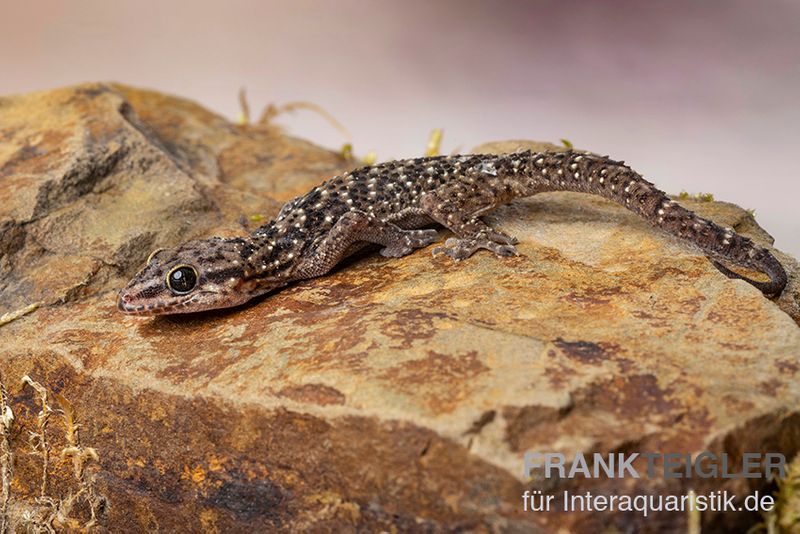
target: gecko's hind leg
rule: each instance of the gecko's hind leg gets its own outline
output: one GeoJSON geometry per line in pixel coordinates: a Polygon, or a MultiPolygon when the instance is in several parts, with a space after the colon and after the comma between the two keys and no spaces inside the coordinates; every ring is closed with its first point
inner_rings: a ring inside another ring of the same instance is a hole
{"type": "Polygon", "coordinates": [[[365,242],[383,245],[380,254],[389,257],[400,257],[411,253],[414,249],[424,247],[436,241],[438,237],[436,230],[405,230],[392,223],[383,221],[365,212],[359,211],[350,211],[341,216],[328,233],[318,242],[299,266],[296,272],[300,277],[313,277],[325,274],[344,258],[356,243],[365,242]]]}
{"type": "Polygon", "coordinates": [[[425,198],[423,206],[432,218],[455,233],[457,237],[447,239],[443,246],[436,247],[432,251],[433,255],[442,253],[456,260],[466,259],[480,249],[488,250],[499,256],[512,256],[518,254],[515,245],[519,242],[516,238],[493,228],[480,219],[476,214],[489,212],[495,205],[494,199],[477,199],[484,201],[483,207],[479,204],[478,210],[473,206],[467,213],[473,214],[465,218],[457,203],[445,201],[433,194],[425,198]]]}
{"type": "Polygon", "coordinates": [[[380,250],[380,254],[386,257],[401,257],[410,254],[414,249],[426,247],[438,240],[438,232],[432,229],[414,230],[405,230],[395,227],[398,233],[391,244],[385,246],[380,250]]]}

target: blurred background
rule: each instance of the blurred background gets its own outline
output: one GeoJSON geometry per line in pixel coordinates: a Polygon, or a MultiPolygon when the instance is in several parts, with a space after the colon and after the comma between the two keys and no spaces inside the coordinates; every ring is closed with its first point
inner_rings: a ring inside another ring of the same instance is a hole
{"type": "MultiPolygon", "coordinates": [[[[379,160],[422,155],[431,129],[444,128],[443,151],[467,150],[482,142],[504,139],[569,140],[576,146],[622,159],[668,192],[706,192],[756,211],[757,221],[776,237],[777,246],[800,257],[800,172],[794,163],[800,146],[800,2],[792,0],[666,1],[494,1],[460,0],[387,2],[347,0],[327,1],[89,0],[24,2],[0,0],[0,94],[24,92],[89,81],[117,81],[189,97],[234,120],[239,115],[238,90],[244,86],[255,118],[266,104],[303,100],[322,106],[349,129],[357,155],[376,150],[379,160]]],[[[300,111],[277,119],[292,133],[338,150],[348,139],[317,115],[300,111]]]]}

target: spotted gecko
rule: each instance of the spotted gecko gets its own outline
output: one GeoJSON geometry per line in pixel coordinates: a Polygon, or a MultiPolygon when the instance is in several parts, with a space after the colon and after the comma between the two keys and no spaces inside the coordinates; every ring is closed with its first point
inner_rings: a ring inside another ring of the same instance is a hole
{"type": "Polygon", "coordinates": [[[432,250],[433,254],[442,253],[456,260],[464,260],[481,248],[503,257],[517,254],[515,238],[491,227],[480,217],[514,199],[548,191],[570,191],[600,195],[635,212],[655,226],[700,248],[720,271],[728,277],[744,279],[768,296],[780,295],[788,281],[783,267],[768,250],[755,244],[751,240],[683,208],[623,162],[585,152],[571,150],[563,152],[523,152],[501,155],[482,154],[427,157],[389,162],[354,170],[333,178],[285,204],[276,218],[246,237],[216,238],[190,241],[174,248],[152,252],[143,268],[119,294],[118,309],[124,313],[145,315],[185,313],[236,306],[294,281],[322,276],[348,255],[369,244],[381,245],[380,253],[387,257],[401,257],[437,241],[437,230],[425,228],[438,223],[456,235],[432,250]],[[722,263],[766,273],[770,281],[756,281],[733,271],[722,263]]]}

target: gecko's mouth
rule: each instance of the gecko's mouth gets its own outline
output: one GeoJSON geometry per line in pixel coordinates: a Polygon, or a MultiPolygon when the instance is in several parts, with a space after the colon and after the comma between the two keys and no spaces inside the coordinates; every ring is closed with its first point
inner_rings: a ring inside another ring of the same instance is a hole
{"type": "Polygon", "coordinates": [[[196,301],[200,293],[172,299],[167,301],[156,300],[144,303],[138,303],[129,294],[121,293],[117,300],[117,306],[118,310],[126,314],[133,315],[155,315],[180,312],[187,306],[196,301]]]}

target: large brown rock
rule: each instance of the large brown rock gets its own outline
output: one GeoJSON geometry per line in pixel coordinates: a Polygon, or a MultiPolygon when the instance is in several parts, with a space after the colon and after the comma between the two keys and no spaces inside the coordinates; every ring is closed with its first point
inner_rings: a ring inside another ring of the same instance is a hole
{"type": "MultiPolygon", "coordinates": [[[[44,523],[75,528],[96,512],[98,524],[113,531],[162,530],[247,531],[251,529],[414,530],[486,529],[591,532],[685,532],[687,515],[663,514],[644,520],[639,514],[525,514],[520,496],[527,487],[632,493],[770,489],[761,479],[528,481],[522,476],[524,451],[725,451],[767,450],[793,456],[800,446],[800,320],[796,261],[778,253],[790,272],[790,285],[779,301],[770,301],[746,283],[725,278],[702,256],[608,201],[578,194],[545,194],[501,208],[491,216],[502,229],[520,238],[520,256],[501,260],[483,252],[459,264],[421,250],[399,261],[364,254],[325,278],[303,282],[239,309],[183,317],[129,318],[115,311],[114,294],[153,249],[200,236],[245,233],[253,215],[273,216],[285,200],[354,163],[267,126],[237,126],[185,100],[122,86],[94,84],[0,100],[0,314],[10,312],[0,330],[0,373],[15,420],[0,423],[0,472],[7,480],[5,515],[18,530],[44,523]],[[56,410],[45,427],[46,447],[27,437],[41,435],[42,398],[25,375],[48,390],[51,409],[72,405],[80,430],[78,444],[56,410]],[[49,450],[46,487],[42,488],[43,450],[49,450]]],[[[744,210],[726,203],[685,201],[688,207],[769,245],[770,238],[744,210]]],[[[758,517],[734,513],[704,515],[704,533],[755,523],[758,517]]],[[[533,144],[505,143],[481,148],[502,151],[533,144]]]]}

